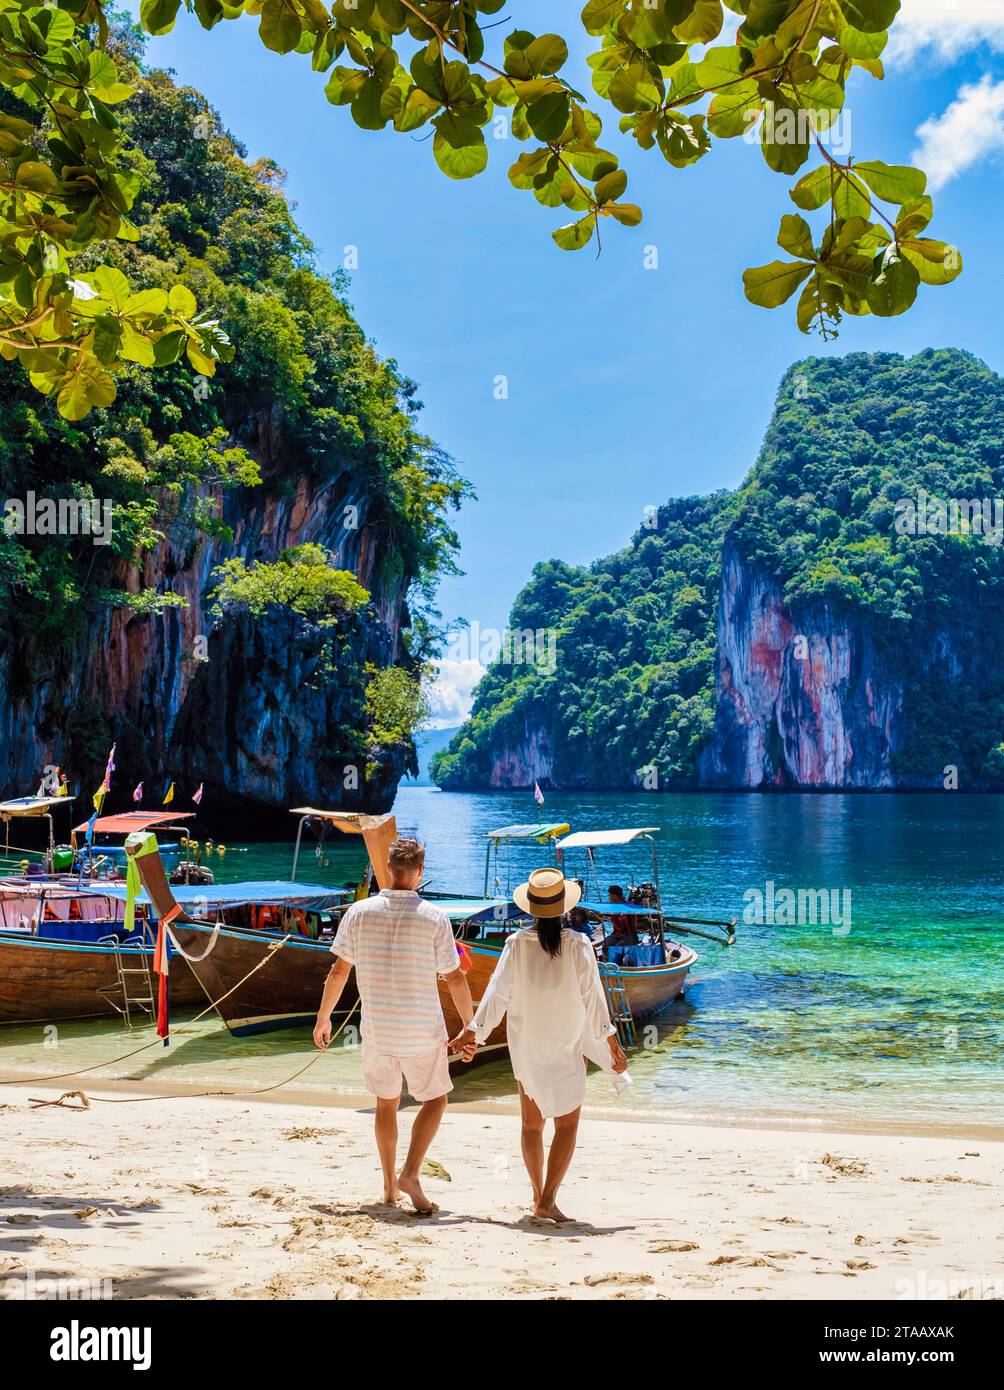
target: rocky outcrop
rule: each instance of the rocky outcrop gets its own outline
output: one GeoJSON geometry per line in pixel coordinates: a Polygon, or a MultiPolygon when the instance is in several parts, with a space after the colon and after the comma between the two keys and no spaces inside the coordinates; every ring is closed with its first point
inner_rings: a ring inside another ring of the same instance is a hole
{"type": "MultiPolygon", "coordinates": [[[[884,789],[898,785],[939,786],[939,779],[903,781],[895,772],[895,756],[908,737],[903,718],[905,687],[892,659],[879,651],[861,616],[838,612],[830,603],[813,603],[800,610],[786,608],[777,581],[743,560],[732,542],[724,550],[722,582],[717,621],[717,645],[714,734],[701,759],[701,783],[736,788],[884,789]]],[[[952,646],[940,638],[931,649],[929,666],[941,664],[953,675],[952,646]]]]}
{"type": "Polygon", "coordinates": [[[550,784],[552,780],[552,760],[547,732],[527,718],[523,723],[520,736],[503,744],[493,754],[489,785],[492,789],[515,788],[532,788],[535,783],[550,784]]]}
{"type": "Polygon", "coordinates": [[[397,659],[407,613],[401,586],[384,587],[379,577],[379,521],[373,496],[349,474],[319,483],[305,475],[279,481],[214,499],[234,539],[205,539],[192,527],[190,507],[165,502],[164,539],[140,569],[122,566],[115,576],[119,585],[134,593],[150,587],[180,595],[186,604],[149,617],[123,607],[104,607],[91,615],[81,636],[59,651],[21,649],[0,629],[0,786],[33,791],[45,765],[62,765],[85,795],[80,807],[89,808],[90,781],[98,782],[109,742],[117,742],[116,776],[109,808],[121,804],[137,781],[146,781],[146,804],[157,807],[168,779],[178,782],[175,805],[182,810],[198,783],[205,783],[200,822],[257,829],[286,824],[288,806],[320,801],[373,812],[389,808],[399,779],[414,762],[410,748],[368,755],[362,740],[363,690],[358,674],[367,661],[383,667],[397,659]],[[216,620],[208,610],[207,592],[214,569],[228,557],[271,562],[285,548],[311,542],[322,545],[371,592],[374,602],[336,633],[276,608],[254,621],[242,613],[216,620]],[[359,737],[344,736],[351,724],[359,737]]]}

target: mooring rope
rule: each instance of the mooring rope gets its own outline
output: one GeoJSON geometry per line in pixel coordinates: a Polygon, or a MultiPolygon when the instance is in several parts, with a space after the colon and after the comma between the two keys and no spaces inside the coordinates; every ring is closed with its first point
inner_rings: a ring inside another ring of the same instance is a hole
{"type": "MultiPolygon", "coordinates": [[[[0,1080],[0,1085],[17,1085],[32,1084],[35,1080],[44,1082],[87,1074],[102,1067],[116,1065],[154,1047],[163,1045],[163,1039],[158,1037],[151,1042],[118,1057],[65,1073],[55,1074],[38,1077],[20,1077],[0,1080]]],[[[281,940],[268,943],[265,955],[236,984],[215,1000],[193,1018],[175,1030],[176,1034],[185,1033],[238,989],[255,973],[271,962],[290,938],[290,933],[281,940]]],[[[358,1005],[358,1001],[339,1029],[339,1034],[358,1005]]],[[[314,1057],[308,1065],[312,1065],[318,1058],[314,1057]]],[[[296,1073],[290,1080],[302,1073],[296,1073]]],[[[158,1099],[163,1097],[152,1097],[149,1099],[158,1099]]]]}

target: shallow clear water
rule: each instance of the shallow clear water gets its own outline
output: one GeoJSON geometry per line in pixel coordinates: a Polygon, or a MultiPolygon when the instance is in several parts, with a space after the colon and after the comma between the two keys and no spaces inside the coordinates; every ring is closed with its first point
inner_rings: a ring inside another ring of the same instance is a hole
{"type": "MultiPolygon", "coordinates": [[[[665,905],[682,916],[739,917],[737,943],[728,949],[692,939],[701,955],[685,997],[664,1014],[630,1067],[636,1087],[617,1107],[671,1113],[676,1117],[981,1129],[1004,1124],[1002,1057],[1004,1038],[1004,798],[960,795],[747,795],[720,793],[650,796],[549,794],[540,819],[569,821],[574,829],[659,825],[659,869],[665,905]],[[769,880],[780,890],[836,890],[841,920],[824,924],[745,921],[769,880]]],[[[539,816],[526,794],[458,795],[416,788],[401,791],[396,808],[400,827],[427,840],[430,888],[481,893],[486,831],[539,816]]],[[[171,1045],[96,1073],[228,1088],[266,1085],[290,1075],[311,1058],[305,1034],[288,1032],[236,1041],[208,1019],[171,1045]]],[[[129,1040],[114,1022],[62,1025],[58,1050],[42,1049],[38,1027],[0,1030],[0,1069],[48,1073],[128,1051],[129,1040]]],[[[219,880],[290,876],[291,844],[234,847],[213,865],[219,880]]],[[[301,857],[298,880],[341,884],[358,875],[362,862],[356,846],[325,849],[322,863],[309,844],[301,857]]],[[[301,1089],[361,1091],[357,1054],[350,1047],[324,1058],[294,1084],[301,1089]]],[[[652,870],[646,846],[605,851],[598,858],[600,884],[648,879],[652,870]]],[[[511,1074],[503,1063],[468,1072],[457,1086],[459,1100],[512,1096],[511,1074]]],[[[498,865],[502,889],[550,856],[530,845],[498,865]]],[[[588,1083],[591,1104],[614,1104],[607,1080],[597,1075],[588,1083]]]]}

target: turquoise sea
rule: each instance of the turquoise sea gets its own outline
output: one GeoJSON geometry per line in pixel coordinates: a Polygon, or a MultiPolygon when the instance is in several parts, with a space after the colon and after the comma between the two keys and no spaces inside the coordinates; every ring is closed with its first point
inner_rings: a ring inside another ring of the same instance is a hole
{"type": "MultiPolygon", "coordinates": [[[[635,1088],[616,1108],[690,1119],[931,1129],[960,1128],[978,1134],[1004,1125],[1004,797],[941,795],[550,794],[540,813],[526,794],[444,794],[434,789],[404,788],[395,807],[400,828],[426,840],[429,887],[452,892],[482,892],[487,831],[506,824],[539,819],[569,822],[574,829],[657,826],[659,872],[666,909],[688,916],[739,919],[733,948],[692,940],[700,955],[684,1000],[670,1007],[631,1064],[635,1088]],[[785,889],[832,896],[839,921],[756,920],[757,893],[770,899],[781,905],[785,889]]],[[[290,1031],[239,1042],[208,1020],[166,1052],[154,1048],[132,1065],[96,1074],[234,1087],[279,1081],[309,1058],[307,1037],[290,1031]]],[[[67,1061],[117,1056],[126,1049],[117,1023],[64,1024],[58,1058],[42,1048],[37,1028],[0,1031],[0,1068],[50,1073],[67,1061]]],[[[219,880],[290,876],[292,840],[283,844],[233,845],[213,864],[219,880]]],[[[340,884],[358,874],[361,863],[357,846],[305,843],[297,878],[340,884]]],[[[310,1070],[298,1087],[361,1092],[356,1052],[347,1048],[310,1070]]],[[[649,879],[650,850],[639,844],[597,854],[600,884],[649,879]]],[[[503,1063],[468,1072],[457,1087],[457,1099],[485,1101],[513,1096],[511,1075],[503,1063]]],[[[497,865],[502,889],[548,858],[548,851],[526,845],[497,865]]],[[[589,1103],[614,1105],[606,1079],[591,1077],[589,1103]]]]}

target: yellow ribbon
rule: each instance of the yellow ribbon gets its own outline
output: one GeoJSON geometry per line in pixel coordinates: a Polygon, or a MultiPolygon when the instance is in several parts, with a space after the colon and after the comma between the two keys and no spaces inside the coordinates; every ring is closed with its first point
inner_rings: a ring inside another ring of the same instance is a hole
{"type": "Polygon", "coordinates": [[[131,935],[135,929],[135,905],[137,896],[142,892],[142,881],[136,860],[140,857],[159,852],[159,848],[155,835],[148,832],[134,832],[128,836],[125,842],[126,848],[126,887],[127,893],[123,926],[127,935],[131,935]]]}

